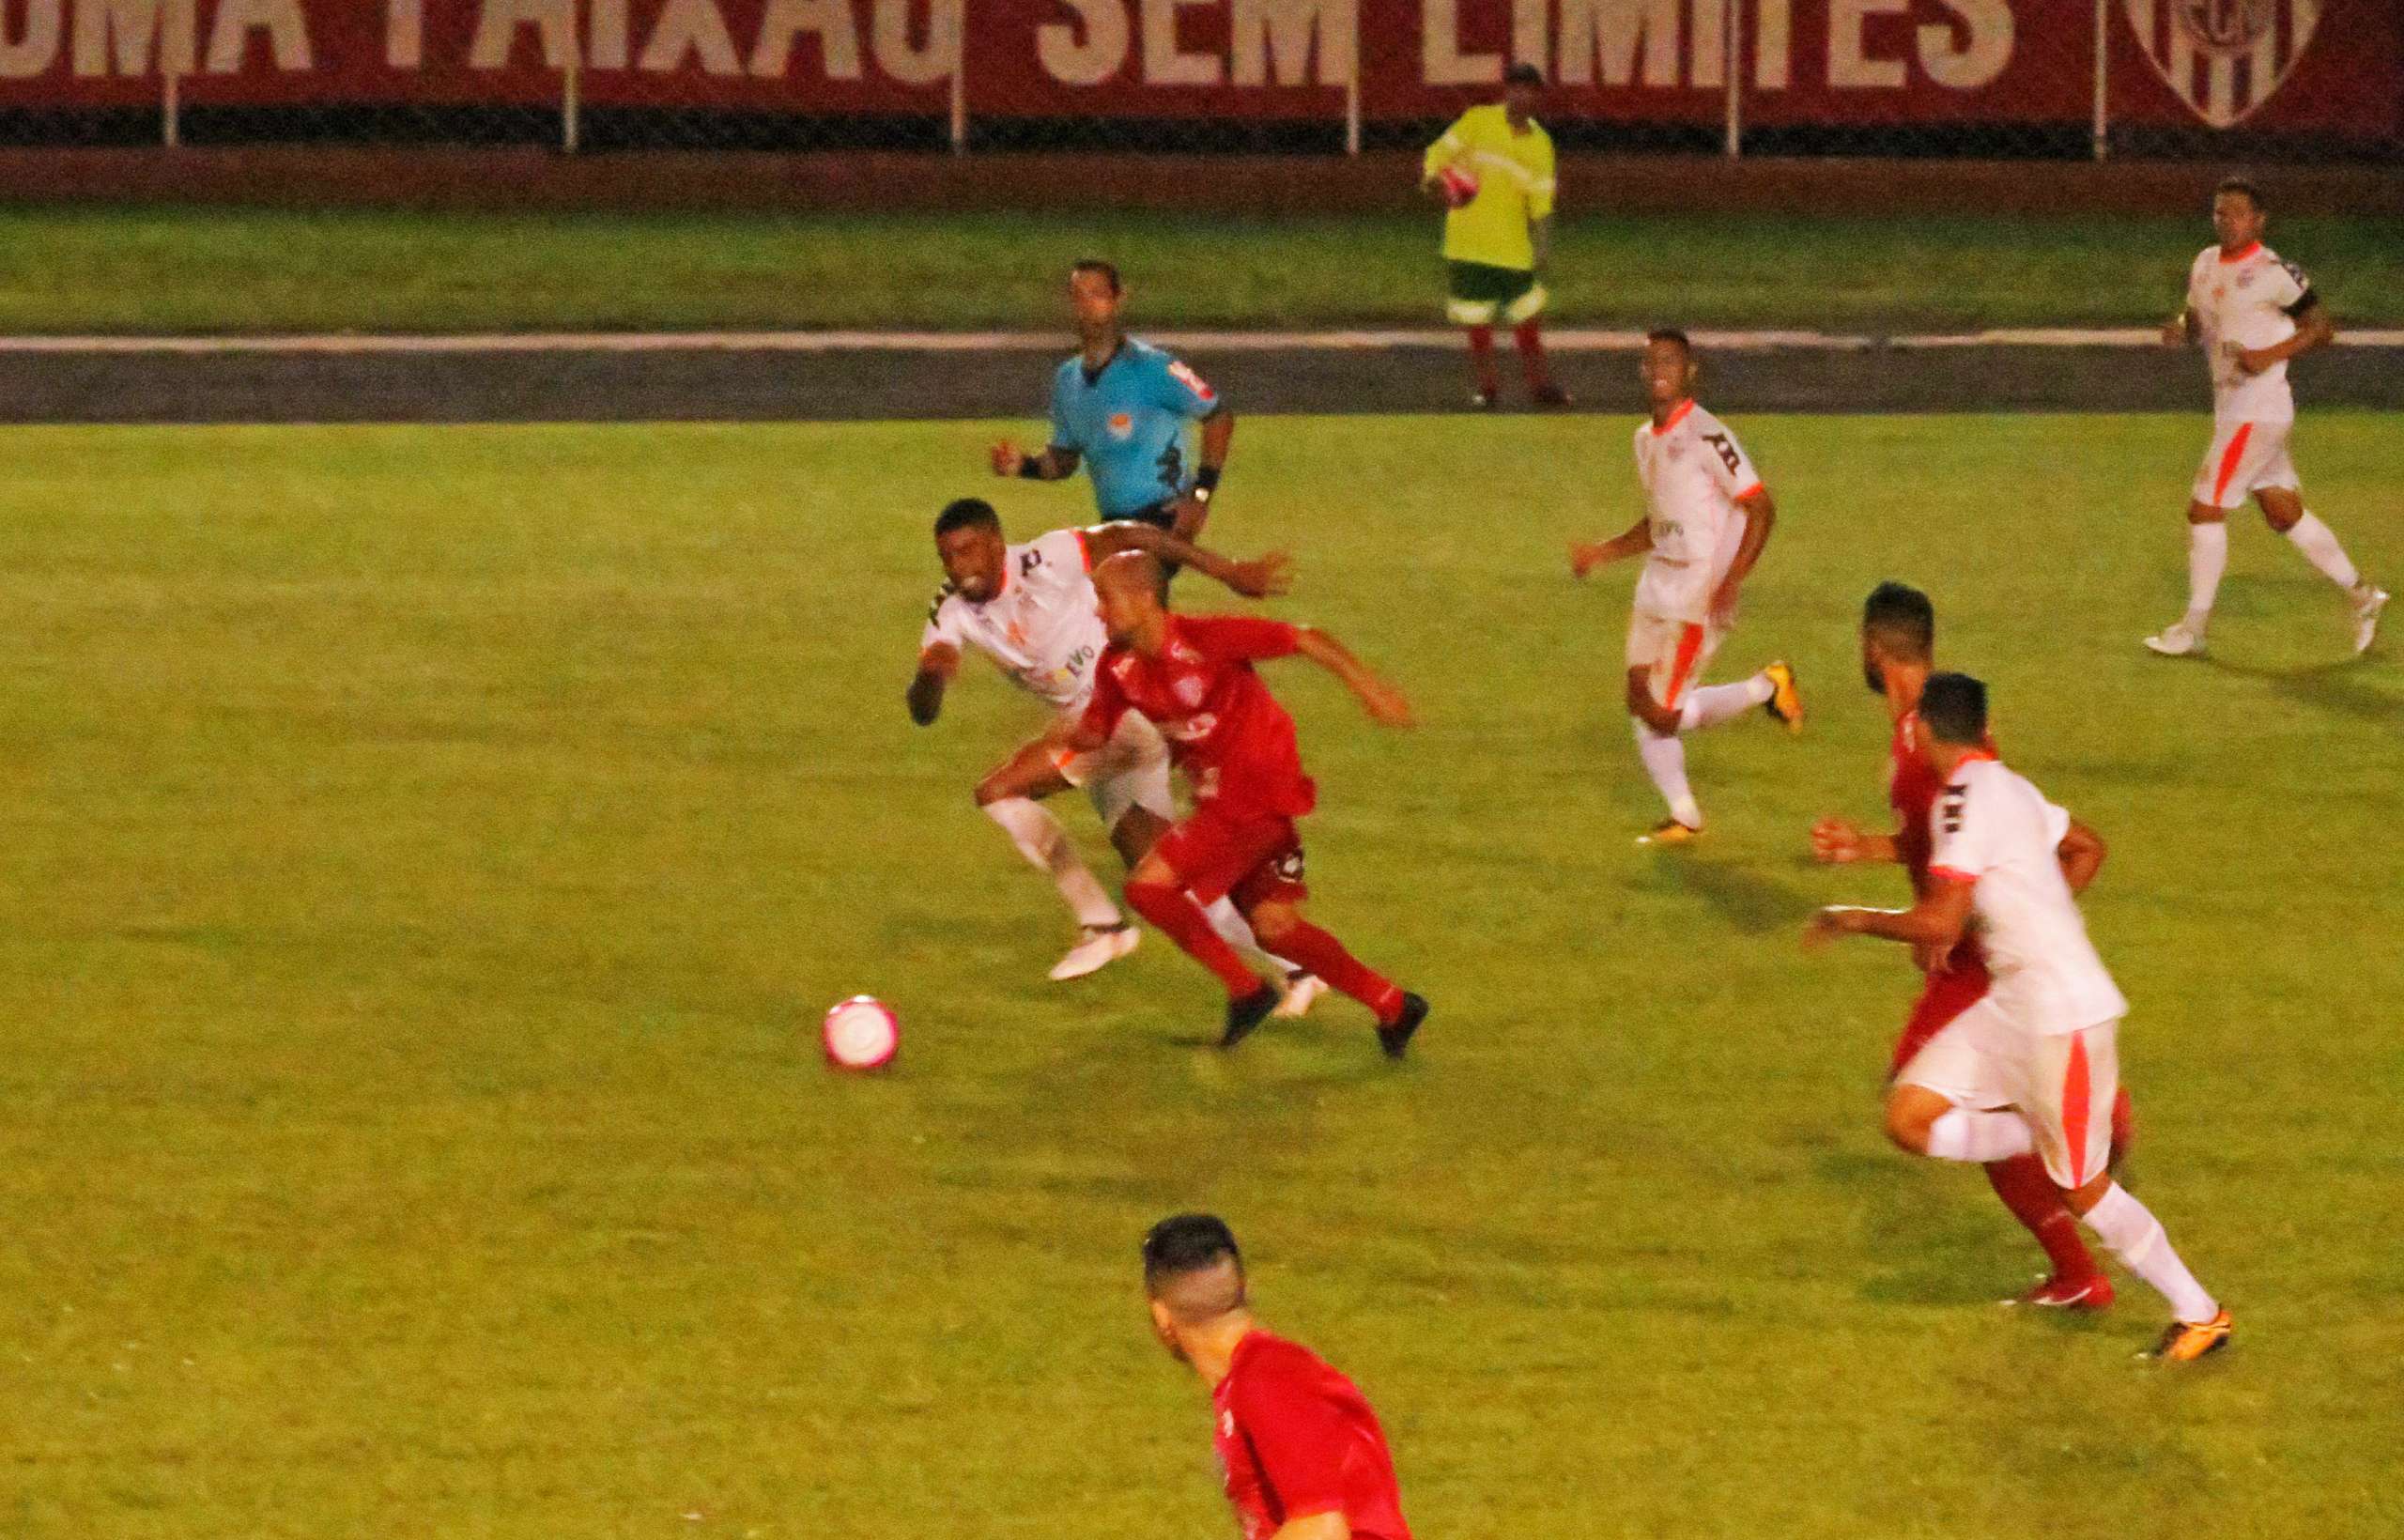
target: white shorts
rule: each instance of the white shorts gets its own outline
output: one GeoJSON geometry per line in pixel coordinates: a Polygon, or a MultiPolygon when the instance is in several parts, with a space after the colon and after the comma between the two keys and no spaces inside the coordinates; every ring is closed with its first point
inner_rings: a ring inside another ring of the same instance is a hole
{"type": "Polygon", "coordinates": [[[1915,1086],[1935,1092],[1956,1106],[1988,1111],[2011,1104],[2015,1096],[2006,1061],[2011,1053],[2011,1027],[1988,998],[1980,998],[1942,1027],[1895,1077],[1896,1083],[1915,1086]]]}
{"type": "Polygon", "coordinates": [[[2192,492],[2194,502],[2223,510],[2241,509],[2251,496],[2263,488],[2297,490],[2300,485],[2288,450],[2292,422],[2228,422],[2216,424],[2213,440],[2197,472],[2192,492]]]}
{"type": "Polygon", "coordinates": [[[1083,754],[1055,753],[1054,764],[1065,781],[1086,792],[1105,828],[1112,828],[1131,807],[1140,806],[1164,821],[1174,822],[1175,808],[1170,787],[1170,762],[1166,745],[1154,724],[1138,711],[1124,711],[1109,740],[1101,748],[1083,754]]]}
{"type": "Polygon", "coordinates": [[[1641,609],[1632,610],[1626,646],[1626,662],[1629,671],[1644,670],[1654,700],[1666,710],[1679,706],[1687,690],[1698,681],[1726,637],[1719,626],[1674,621],[1641,609]]]}
{"type": "Polygon", "coordinates": [[[2066,1034],[2048,1035],[2016,1032],[2008,1051],[1998,1055],[2014,1104],[2032,1131],[2036,1148],[2053,1180],[2066,1191],[2084,1186],[2106,1170],[2110,1152],[2113,1109],[2118,1098],[2117,1020],[2066,1034]]]}

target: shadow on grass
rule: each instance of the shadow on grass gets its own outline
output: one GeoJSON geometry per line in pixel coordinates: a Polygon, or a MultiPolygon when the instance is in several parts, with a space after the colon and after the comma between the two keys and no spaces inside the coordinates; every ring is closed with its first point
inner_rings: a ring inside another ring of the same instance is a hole
{"type": "Polygon", "coordinates": [[[2378,686],[2377,680],[2389,676],[2370,671],[2364,658],[2353,657],[2299,668],[2273,668],[2232,662],[2207,654],[2202,660],[2210,668],[2229,675],[2261,681],[2275,693],[2306,706],[2367,720],[2387,720],[2404,716],[2404,698],[2378,686]]]}
{"type": "Polygon", "coordinates": [[[1718,910],[1724,920],[1740,933],[1750,935],[1799,928],[1816,906],[1815,901],[1795,886],[1747,866],[1697,860],[1685,852],[1658,852],[1655,881],[1694,894],[1718,910]]]}

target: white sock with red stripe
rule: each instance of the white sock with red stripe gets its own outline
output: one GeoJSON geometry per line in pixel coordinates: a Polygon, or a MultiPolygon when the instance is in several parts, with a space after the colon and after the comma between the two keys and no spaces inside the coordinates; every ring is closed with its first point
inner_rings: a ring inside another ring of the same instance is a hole
{"type": "Polygon", "coordinates": [[[2220,1307],[2174,1251],[2159,1220],[2140,1202],[2115,1182],[2083,1218],[2090,1229],[2128,1269],[2166,1299],[2179,1321],[2193,1324],[2208,1323],[2217,1316],[2220,1307]]]}
{"type": "Polygon", "coordinates": [[[2359,574],[2328,526],[2308,510],[2285,533],[2317,569],[2339,586],[2350,592],[2359,585],[2359,574]]]}
{"type": "Polygon", "coordinates": [[[1082,860],[1071,839],[1055,818],[1032,799],[1013,796],[983,805],[983,811],[1000,825],[1027,862],[1049,875],[1081,925],[1089,928],[1109,928],[1122,923],[1121,912],[1082,860]]]}
{"type": "Polygon", "coordinates": [[[2189,558],[2190,597],[2184,623],[2199,634],[2208,623],[2227,562],[2227,531],[2225,520],[2206,523],[2191,523],[2189,558]]]}
{"type": "Polygon", "coordinates": [[[1247,953],[1263,960],[1276,968],[1282,978],[1297,971],[1295,964],[1262,948],[1251,926],[1229,898],[1223,897],[1203,908],[1213,931],[1241,952],[1247,953]]]}
{"type": "Polygon", "coordinates": [[[2016,1112],[1985,1111],[1956,1107],[1940,1116],[1929,1129],[1928,1154],[1934,1158],[1983,1164],[2031,1151],[2034,1140],[2027,1124],[2016,1112]]]}
{"type": "Polygon", "coordinates": [[[1647,774],[1667,803],[1672,818],[1690,828],[1701,828],[1703,819],[1687,778],[1684,745],[1676,734],[1658,734],[1641,720],[1632,719],[1638,751],[1647,774]]]}
{"type": "Polygon", "coordinates": [[[1774,696],[1774,686],[1764,672],[1739,683],[1696,688],[1690,692],[1682,710],[1681,730],[1689,732],[1724,723],[1767,702],[1774,696]]]}

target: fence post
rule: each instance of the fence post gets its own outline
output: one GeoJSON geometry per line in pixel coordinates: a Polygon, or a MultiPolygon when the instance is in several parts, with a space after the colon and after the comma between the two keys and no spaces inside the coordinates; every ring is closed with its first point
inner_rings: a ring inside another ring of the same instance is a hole
{"type": "Polygon", "coordinates": [[[967,54],[967,7],[963,1],[949,8],[953,20],[954,44],[950,74],[948,139],[951,154],[960,155],[966,153],[968,127],[965,72],[967,54]]]}
{"type": "Polygon", "coordinates": [[[1741,69],[1744,54],[1739,35],[1743,13],[1741,0],[1725,0],[1723,14],[1723,40],[1727,91],[1725,142],[1725,156],[1733,161],[1740,158],[1742,131],[1741,111],[1742,80],[1741,69]]]}
{"type": "Polygon", "coordinates": [[[162,40],[159,51],[162,71],[162,147],[171,150],[178,148],[180,144],[180,126],[179,76],[171,51],[162,40]]]}
{"type": "Polygon", "coordinates": [[[2099,162],[2107,159],[2109,124],[2108,104],[2108,20],[2110,0],[2095,0],[2093,38],[2094,57],[2093,116],[2091,132],[2093,159],[2099,162]]]}
{"type": "Polygon", "coordinates": [[[1360,37],[1362,17],[1359,0],[1354,0],[1349,33],[1349,57],[1346,85],[1346,155],[1356,159],[1361,152],[1362,118],[1361,66],[1362,53],[1360,37]]]}
{"type": "Polygon", "coordinates": [[[581,39],[577,36],[575,9],[572,6],[570,52],[562,72],[562,152],[569,156],[578,153],[580,143],[580,103],[581,39]]]}

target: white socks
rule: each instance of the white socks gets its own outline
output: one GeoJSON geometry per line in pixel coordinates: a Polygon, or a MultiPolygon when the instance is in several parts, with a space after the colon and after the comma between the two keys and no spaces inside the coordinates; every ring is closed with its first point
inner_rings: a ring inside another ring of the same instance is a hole
{"type": "Polygon", "coordinates": [[[2191,591],[2185,620],[2190,628],[2200,633],[2209,618],[2227,562],[2227,529],[2225,521],[2190,524],[2189,575],[2191,591]]]}
{"type": "Polygon", "coordinates": [[[1121,923],[1122,917],[1115,902],[1085,864],[1056,818],[1031,799],[1013,796],[983,805],[983,811],[1000,825],[1027,862],[1049,875],[1082,926],[1105,929],[1121,923]]]}
{"type": "Polygon", "coordinates": [[[1766,674],[1759,673],[1740,683],[1694,688],[1682,708],[1681,730],[1689,732],[1724,723],[1769,701],[1775,689],[1766,674]]]}
{"type": "Polygon", "coordinates": [[[1983,1164],[2031,1151],[2034,1143],[2027,1124],[2016,1112],[1982,1111],[1955,1107],[1939,1116],[1931,1127],[1927,1151],[1934,1158],[1983,1164]]]}
{"type": "Polygon", "coordinates": [[[2285,533],[2315,568],[2339,586],[2350,592],[2359,585],[2359,574],[2329,527],[2307,510],[2285,533]]]}
{"type": "Polygon", "coordinates": [[[1647,773],[1668,805],[1672,817],[1690,828],[1701,828],[1703,819],[1687,778],[1684,745],[1676,734],[1658,734],[1643,722],[1631,717],[1639,756],[1647,773]]]}
{"type": "Polygon", "coordinates": [[[2173,1250],[2161,1223],[2146,1207],[2115,1182],[2083,1220],[2128,1269],[2166,1299],[2179,1321],[2191,1324],[2208,1323],[2217,1316],[2219,1307],[2173,1250]]]}
{"type": "Polygon", "coordinates": [[[1296,964],[1266,951],[1260,945],[1253,930],[1229,898],[1224,896],[1203,908],[1205,916],[1214,932],[1241,952],[1264,960],[1275,968],[1281,980],[1299,970],[1296,964]]]}

